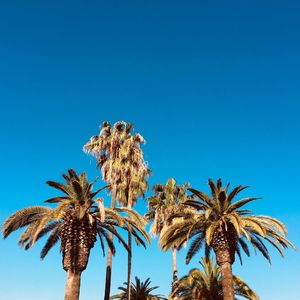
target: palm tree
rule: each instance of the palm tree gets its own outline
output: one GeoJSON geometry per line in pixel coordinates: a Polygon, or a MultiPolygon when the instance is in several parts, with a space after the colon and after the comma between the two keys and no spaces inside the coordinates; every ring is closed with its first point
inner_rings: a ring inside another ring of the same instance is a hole
{"type": "MultiPolygon", "coordinates": [[[[183,209],[188,209],[181,204],[187,200],[186,190],[189,186],[188,182],[181,186],[176,185],[176,180],[172,178],[169,178],[165,185],[161,184],[157,184],[153,186],[154,195],[148,198],[148,211],[146,215],[146,219],[153,220],[153,222],[150,228],[150,232],[155,236],[159,235],[167,225],[168,226],[172,225],[171,224],[170,217],[175,213],[179,212],[183,209]]],[[[177,274],[178,273],[177,266],[177,258],[176,260],[177,253],[176,246],[172,248],[172,268],[173,272],[172,289],[175,286],[178,279],[177,274]]]]}
{"type": "MultiPolygon", "coordinates": [[[[123,122],[118,122],[113,126],[108,122],[106,121],[101,124],[101,129],[99,135],[93,136],[84,146],[84,151],[96,157],[98,165],[101,169],[102,177],[109,185],[109,189],[111,193],[111,208],[115,208],[115,203],[119,195],[119,187],[122,182],[121,178],[121,174],[119,154],[120,148],[127,133],[130,127],[129,123],[125,131],[123,122]]],[[[112,252],[108,248],[106,271],[106,278],[104,300],[109,300],[111,285],[112,263],[112,252]]],[[[113,235],[111,233],[109,238],[113,239],[113,235]]]]}
{"type": "MultiPolygon", "coordinates": [[[[147,164],[144,159],[141,144],[145,143],[144,138],[139,133],[133,134],[133,126],[130,124],[125,124],[124,128],[127,133],[126,137],[120,148],[119,155],[121,166],[121,176],[122,182],[119,186],[118,194],[119,193],[118,202],[122,205],[126,205],[128,209],[132,209],[132,206],[136,203],[139,196],[144,197],[148,188],[148,184],[147,180],[151,172],[147,164]]],[[[130,250],[128,253],[128,266],[127,279],[128,287],[127,296],[129,300],[131,300],[131,291],[130,287],[132,262],[132,237],[130,231],[128,231],[128,246],[130,250]]]]}
{"type": "MultiPolygon", "coordinates": [[[[135,276],[135,283],[131,283],[130,287],[131,291],[131,299],[134,300],[167,300],[167,298],[166,298],[161,295],[156,295],[152,294],[152,291],[158,288],[158,286],[153,287],[149,287],[151,284],[150,278],[146,278],[145,282],[141,282],[139,278],[135,276]]],[[[125,287],[119,287],[118,289],[122,291],[122,293],[115,295],[110,298],[111,300],[115,299],[126,300],[130,299],[127,297],[128,283],[126,282],[124,283],[125,287]]]]}
{"type": "MultiPolygon", "coordinates": [[[[139,133],[133,134],[133,125],[122,121],[118,121],[112,127],[109,122],[104,122],[99,135],[92,137],[88,143],[84,146],[84,150],[97,158],[99,167],[101,168],[103,178],[109,185],[112,196],[111,208],[115,206],[116,199],[120,205],[126,206],[129,210],[135,204],[139,196],[143,197],[148,188],[147,178],[150,174],[150,170],[144,160],[141,145],[145,142],[143,137],[139,133]]],[[[110,252],[108,254],[106,279],[105,300],[109,300],[111,281],[112,256],[110,252]]],[[[128,271],[127,282],[130,283],[131,273],[131,251],[128,251],[128,271]]],[[[132,238],[129,230],[128,232],[128,245],[130,250],[132,249],[132,238]]],[[[130,288],[128,292],[130,299],[130,288]]]]}
{"type": "Polygon", "coordinates": [[[187,205],[194,207],[196,211],[192,213],[185,213],[185,218],[169,227],[167,231],[161,236],[160,243],[163,249],[168,249],[177,244],[180,248],[189,238],[194,238],[187,253],[186,262],[189,263],[191,259],[200,249],[204,243],[206,246],[206,256],[208,256],[210,248],[214,250],[217,262],[220,267],[222,278],[223,294],[225,300],[234,300],[234,294],[232,274],[232,265],[235,260],[235,252],[241,260],[241,248],[249,257],[250,253],[246,240],[253,246],[254,250],[260,251],[265,258],[270,262],[270,256],[268,250],[263,241],[266,240],[279,251],[283,257],[283,249],[289,246],[295,248],[293,244],[285,237],[287,231],[283,223],[272,217],[260,215],[252,215],[250,210],[241,209],[242,206],[259,198],[245,198],[233,203],[233,199],[242,191],[248,187],[240,185],[236,187],[228,194],[229,184],[223,187],[220,178],[216,184],[211,180],[208,181],[211,192],[211,196],[198,190],[190,189],[194,196],[199,198],[199,201],[193,200],[186,201],[187,205]]]}
{"type": "MultiPolygon", "coordinates": [[[[223,300],[223,294],[221,280],[221,275],[220,268],[213,262],[212,258],[207,259],[202,257],[202,262],[200,262],[203,270],[197,269],[197,268],[190,270],[189,274],[179,279],[176,289],[171,293],[170,297],[171,299],[190,300],[223,300]]],[[[233,284],[234,292],[235,296],[241,296],[247,299],[252,300],[258,300],[258,296],[242,279],[238,277],[233,275],[233,284]]]]}
{"type": "Polygon", "coordinates": [[[44,206],[34,206],[25,208],[18,211],[9,217],[3,224],[3,234],[5,238],[14,231],[25,226],[25,230],[19,239],[19,244],[27,249],[34,245],[36,241],[47,234],[49,234],[45,245],[42,250],[41,255],[42,259],[46,256],[49,250],[60,240],[61,247],[63,258],[63,268],[67,273],[67,279],[65,296],[65,300],[78,300],[79,298],[81,273],[86,269],[91,248],[93,248],[95,242],[98,235],[104,254],[104,241],[107,243],[113,254],[115,253],[115,248],[113,243],[108,234],[110,232],[116,236],[126,249],[129,249],[126,243],[117,231],[116,227],[128,228],[133,229],[132,233],[143,245],[143,241],[138,232],[138,226],[135,215],[131,217],[131,213],[129,212],[130,217],[122,217],[120,214],[122,210],[116,210],[104,208],[102,198],[93,199],[101,189],[97,190],[93,193],[93,183],[88,183],[86,173],[78,175],[74,170],[70,169],[67,174],[63,174],[66,184],[51,181],[47,181],[48,185],[57,189],[64,193],[64,195],[51,198],[44,202],[57,204],[56,208],[52,208],[44,206]]]}

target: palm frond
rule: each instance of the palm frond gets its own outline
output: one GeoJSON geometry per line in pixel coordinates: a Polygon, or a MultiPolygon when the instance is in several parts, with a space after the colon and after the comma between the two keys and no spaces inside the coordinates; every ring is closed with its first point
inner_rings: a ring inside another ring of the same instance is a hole
{"type": "Polygon", "coordinates": [[[236,195],[242,191],[247,188],[249,188],[249,186],[244,186],[240,185],[240,186],[235,187],[229,194],[227,198],[228,203],[232,203],[231,202],[236,195]]]}
{"type": "Polygon", "coordinates": [[[2,230],[4,238],[5,238],[14,231],[18,229],[28,225],[33,222],[40,219],[42,217],[51,213],[52,209],[48,207],[42,206],[32,206],[20,210],[16,212],[4,221],[2,228],[2,230]]]}
{"type": "Polygon", "coordinates": [[[196,237],[191,244],[187,253],[186,258],[186,263],[187,265],[190,261],[200,249],[204,243],[205,241],[205,237],[204,232],[201,236],[201,234],[196,237]]]}
{"type": "Polygon", "coordinates": [[[51,233],[45,245],[42,250],[41,254],[40,256],[43,260],[48,253],[51,248],[59,241],[59,237],[60,229],[61,229],[58,225],[51,233]]]}
{"type": "Polygon", "coordinates": [[[69,186],[62,184],[58,182],[52,181],[46,181],[46,185],[47,183],[48,185],[57,189],[61,191],[67,195],[70,196],[72,196],[72,191],[69,186]]]}
{"type": "Polygon", "coordinates": [[[233,204],[230,205],[227,211],[228,211],[228,213],[232,212],[236,210],[242,206],[250,202],[256,200],[261,199],[263,198],[257,197],[248,197],[250,198],[245,198],[238,201],[233,204]]]}

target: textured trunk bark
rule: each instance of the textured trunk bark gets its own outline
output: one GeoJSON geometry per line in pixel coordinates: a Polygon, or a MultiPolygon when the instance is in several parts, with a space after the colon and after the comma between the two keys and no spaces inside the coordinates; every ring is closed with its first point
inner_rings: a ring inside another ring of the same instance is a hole
{"type": "Polygon", "coordinates": [[[173,248],[172,249],[172,266],[173,274],[172,289],[174,289],[174,286],[178,280],[178,276],[177,263],[177,251],[175,247],[173,248]]]}
{"type": "MultiPolygon", "coordinates": [[[[130,250],[130,252],[128,252],[128,264],[127,281],[128,284],[127,289],[127,300],[131,300],[131,277],[132,259],[132,236],[130,232],[128,232],[128,246],[130,250]]],[[[129,209],[133,208],[132,207],[130,196],[129,195],[129,199],[127,207],[129,209]]]]}
{"type": "MultiPolygon", "coordinates": [[[[106,272],[105,291],[104,296],[104,300],[109,300],[110,296],[111,283],[112,267],[112,253],[109,247],[108,246],[107,259],[106,272]]],[[[114,190],[112,194],[111,204],[111,208],[113,208],[115,207],[115,203],[116,193],[114,190]]],[[[113,242],[113,234],[111,233],[109,233],[109,237],[113,242]]]]}
{"type": "Polygon", "coordinates": [[[214,232],[212,245],[216,255],[216,259],[217,263],[220,267],[221,274],[222,278],[221,278],[223,293],[223,300],[234,300],[234,293],[232,273],[232,265],[234,262],[235,256],[234,258],[235,251],[237,244],[237,235],[235,230],[232,225],[227,227],[229,228],[225,228],[225,225],[222,225],[214,232]]]}
{"type": "Polygon", "coordinates": [[[96,228],[95,224],[91,225],[87,217],[82,218],[84,219],[79,219],[73,209],[70,209],[64,217],[64,221],[60,235],[61,241],[61,245],[63,256],[63,269],[66,271],[71,270],[76,270],[82,272],[86,267],[88,262],[90,251],[93,247],[96,240],[96,228]]]}
{"type": "Polygon", "coordinates": [[[64,300],[79,300],[80,286],[81,272],[74,272],[70,270],[68,271],[67,272],[67,280],[66,285],[65,296],[64,300]]]}
{"type": "Polygon", "coordinates": [[[222,277],[223,298],[225,300],[234,300],[233,277],[232,279],[232,267],[230,263],[229,262],[225,262],[220,264],[220,268],[222,277]]]}

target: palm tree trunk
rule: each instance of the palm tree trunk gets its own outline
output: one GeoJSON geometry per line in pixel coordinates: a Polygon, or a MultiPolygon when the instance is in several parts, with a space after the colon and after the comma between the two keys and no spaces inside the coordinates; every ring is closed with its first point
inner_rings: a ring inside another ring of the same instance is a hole
{"type": "MultiPolygon", "coordinates": [[[[127,281],[127,300],[131,300],[131,278],[132,260],[132,236],[129,230],[128,233],[128,247],[130,251],[128,251],[128,264],[127,281]]],[[[130,196],[129,194],[127,208],[130,209],[132,208],[131,199],[130,201],[130,196]]]]}
{"type": "Polygon", "coordinates": [[[176,247],[173,247],[172,250],[172,265],[173,275],[172,286],[172,290],[174,289],[175,285],[178,280],[178,276],[176,275],[178,275],[177,264],[177,252],[176,247]]]}
{"type": "MultiPolygon", "coordinates": [[[[112,253],[110,249],[108,248],[107,258],[106,273],[105,291],[104,300],[109,300],[110,296],[111,282],[112,264],[112,253]]],[[[113,239],[113,235],[111,232],[108,237],[112,240],[113,239]]]]}
{"type": "MultiPolygon", "coordinates": [[[[112,267],[112,253],[109,247],[108,248],[107,257],[106,274],[105,289],[104,300],[109,300],[110,296],[111,285],[112,267]]],[[[115,188],[112,192],[111,207],[112,208],[116,207],[115,206],[115,202],[116,194],[115,188]]],[[[111,233],[109,233],[109,237],[112,242],[113,240],[113,234],[111,233]]]]}
{"type": "Polygon", "coordinates": [[[79,300],[80,287],[81,273],[82,272],[74,272],[70,270],[68,270],[67,273],[67,278],[66,285],[65,296],[64,300],[79,300]]]}
{"type": "MultiPolygon", "coordinates": [[[[129,252],[128,253],[128,264],[127,281],[128,285],[127,290],[127,300],[130,300],[131,298],[131,276],[132,260],[132,256],[131,252],[129,252]]],[[[130,250],[131,251],[132,251],[132,236],[130,232],[128,232],[128,246],[130,250]]]]}
{"type": "Polygon", "coordinates": [[[220,264],[220,268],[222,277],[223,298],[225,300],[234,300],[233,278],[232,275],[232,267],[230,263],[229,262],[225,262],[220,264]]]}

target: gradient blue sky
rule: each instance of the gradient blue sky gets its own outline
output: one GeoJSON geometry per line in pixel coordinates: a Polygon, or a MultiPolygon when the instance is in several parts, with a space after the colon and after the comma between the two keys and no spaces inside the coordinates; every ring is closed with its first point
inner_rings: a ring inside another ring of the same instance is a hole
{"type": "MultiPolygon", "coordinates": [[[[296,245],[300,245],[299,222],[299,163],[300,143],[299,139],[300,79],[300,1],[206,1],[142,1],[20,1],[10,0],[1,2],[0,19],[0,95],[1,103],[0,130],[2,143],[1,168],[1,183],[2,187],[0,217],[1,222],[16,210],[26,206],[40,204],[55,193],[45,184],[46,180],[60,180],[61,173],[72,167],[79,171],[86,170],[91,180],[99,174],[93,159],[82,152],[82,146],[90,137],[98,132],[98,125],[104,120],[112,121],[124,120],[135,123],[136,129],[148,140],[143,150],[153,172],[150,183],[165,182],[168,177],[175,177],[179,183],[190,182],[194,188],[207,190],[206,182],[209,177],[251,186],[243,195],[261,196],[265,199],[247,206],[256,212],[271,215],[285,222],[289,230],[289,237],[296,245]]],[[[26,252],[16,246],[19,233],[0,241],[1,286],[0,298],[4,300],[50,300],[63,298],[65,279],[58,248],[52,250],[42,263],[39,259],[42,242],[26,252]]],[[[300,261],[299,253],[288,249],[285,260],[272,250],[273,263],[272,267],[259,255],[244,259],[244,265],[234,264],[234,271],[249,283],[260,295],[262,300],[299,299],[298,289],[300,261]]],[[[159,292],[168,294],[171,280],[171,254],[160,252],[155,239],[147,251],[134,248],[133,274],[145,279],[151,277],[153,284],[160,286],[159,292]]],[[[103,294],[105,262],[100,253],[100,246],[96,245],[92,252],[89,266],[82,279],[81,300],[101,299],[103,294]]],[[[126,253],[120,249],[114,262],[113,277],[113,292],[126,279],[126,253]]],[[[179,257],[179,276],[184,275],[190,268],[198,265],[201,254],[185,267],[183,250],[179,257]]],[[[145,202],[141,201],[137,208],[142,214],[145,210],[145,202]]]]}

